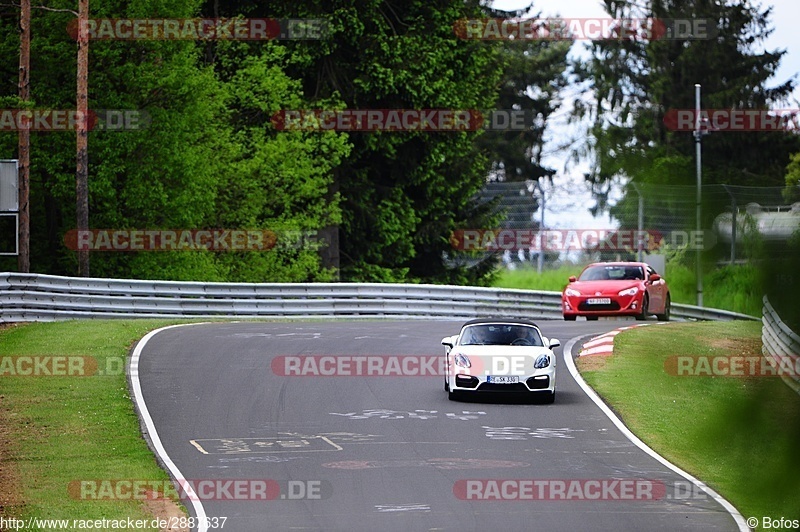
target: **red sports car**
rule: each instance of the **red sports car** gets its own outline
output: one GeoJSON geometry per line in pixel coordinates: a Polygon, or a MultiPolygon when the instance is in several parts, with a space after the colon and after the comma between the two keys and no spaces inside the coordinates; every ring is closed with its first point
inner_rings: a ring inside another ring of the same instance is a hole
{"type": "Polygon", "coordinates": [[[601,316],[633,316],[638,320],[645,320],[649,314],[655,314],[660,321],[669,321],[671,302],[667,283],[649,264],[636,262],[591,263],[583,270],[578,278],[572,276],[562,294],[562,312],[565,320],[573,321],[579,316],[585,316],[587,320],[595,320],[601,316]]]}

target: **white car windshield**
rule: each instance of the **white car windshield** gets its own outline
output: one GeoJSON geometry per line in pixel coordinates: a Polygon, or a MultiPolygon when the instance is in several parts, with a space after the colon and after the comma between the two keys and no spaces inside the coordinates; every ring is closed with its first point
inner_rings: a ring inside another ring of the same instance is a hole
{"type": "Polygon", "coordinates": [[[587,268],[580,276],[579,281],[636,280],[644,280],[644,272],[642,266],[612,265],[600,265],[587,268]]]}
{"type": "Polygon", "coordinates": [[[531,326],[511,324],[478,324],[466,327],[462,332],[460,339],[459,345],[506,345],[529,346],[544,346],[543,342],[538,330],[531,326]]]}

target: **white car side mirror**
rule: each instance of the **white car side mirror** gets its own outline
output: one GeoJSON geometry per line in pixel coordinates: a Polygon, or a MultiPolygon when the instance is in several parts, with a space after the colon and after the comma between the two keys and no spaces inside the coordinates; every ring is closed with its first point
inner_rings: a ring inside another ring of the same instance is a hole
{"type": "Polygon", "coordinates": [[[561,345],[560,340],[553,338],[552,340],[551,338],[548,345],[550,349],[551,349],[562,346],[561,345]]]}

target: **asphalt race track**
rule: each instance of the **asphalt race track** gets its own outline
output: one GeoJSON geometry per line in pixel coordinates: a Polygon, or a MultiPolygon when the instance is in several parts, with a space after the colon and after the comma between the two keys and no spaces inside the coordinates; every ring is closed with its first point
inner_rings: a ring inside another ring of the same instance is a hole
{"type": "MultiPolygon", "coordinates": [[[[141,395],[167,458],[192,485],[214,486],[200,496],[201,509],[209,518],[226,517],[224,532],[325,530],[332,531],[677,530],[738,530],[733,517],[717,502],[631,443],[570,376],[559,347],[556,403],[449,402],[440,376],[281,376],[272,367],[274,357],[301,355],[414,355],[443,356],[442,337],[457,333],[462,322],[368,320],[364,321],[201,324],[167,329],[149,338],[137,360],[141,395]],[[240,493],[226,488],[248,478],[240,493]]],[[[579,322],[541,321],[543,335],[560,339],[563,346],[579,336],[582,340],[625,324],[613,321],[579,322]]],[[[184,501],[192,515],[199,505],[184,501]]]]}

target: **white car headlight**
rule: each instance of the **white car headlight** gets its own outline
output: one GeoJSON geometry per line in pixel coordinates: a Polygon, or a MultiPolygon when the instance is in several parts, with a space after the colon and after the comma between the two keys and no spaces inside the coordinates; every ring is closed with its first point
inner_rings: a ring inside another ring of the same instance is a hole
{"type": "Polygon", "coordinates": [[[468,368],[472,367],[469,359],[465,354],[457,353],[454,357],[454,363],[458,366],[468,368]]]}
{"type": "Polygon", "coordinates": [[[534,368],[539,369],[547,368],[550,364],[550,357],[545,354],[540,354],[537,358],[534,364],[534,368]]]}
{"type": "Polygon", "coordinates": [[[623,290],[618,293],[619,296],[633,296],[637,294],[639,290],[639,288],[637,287],[633,287],[628,289],[623,290]]]}
{"type": "Polygon", "coordinates": [[[565,292],[566,296],[574,297],[582,295],[580,293],[580,292],[574,289],[570,288],[566,288],[565,292]]]}

